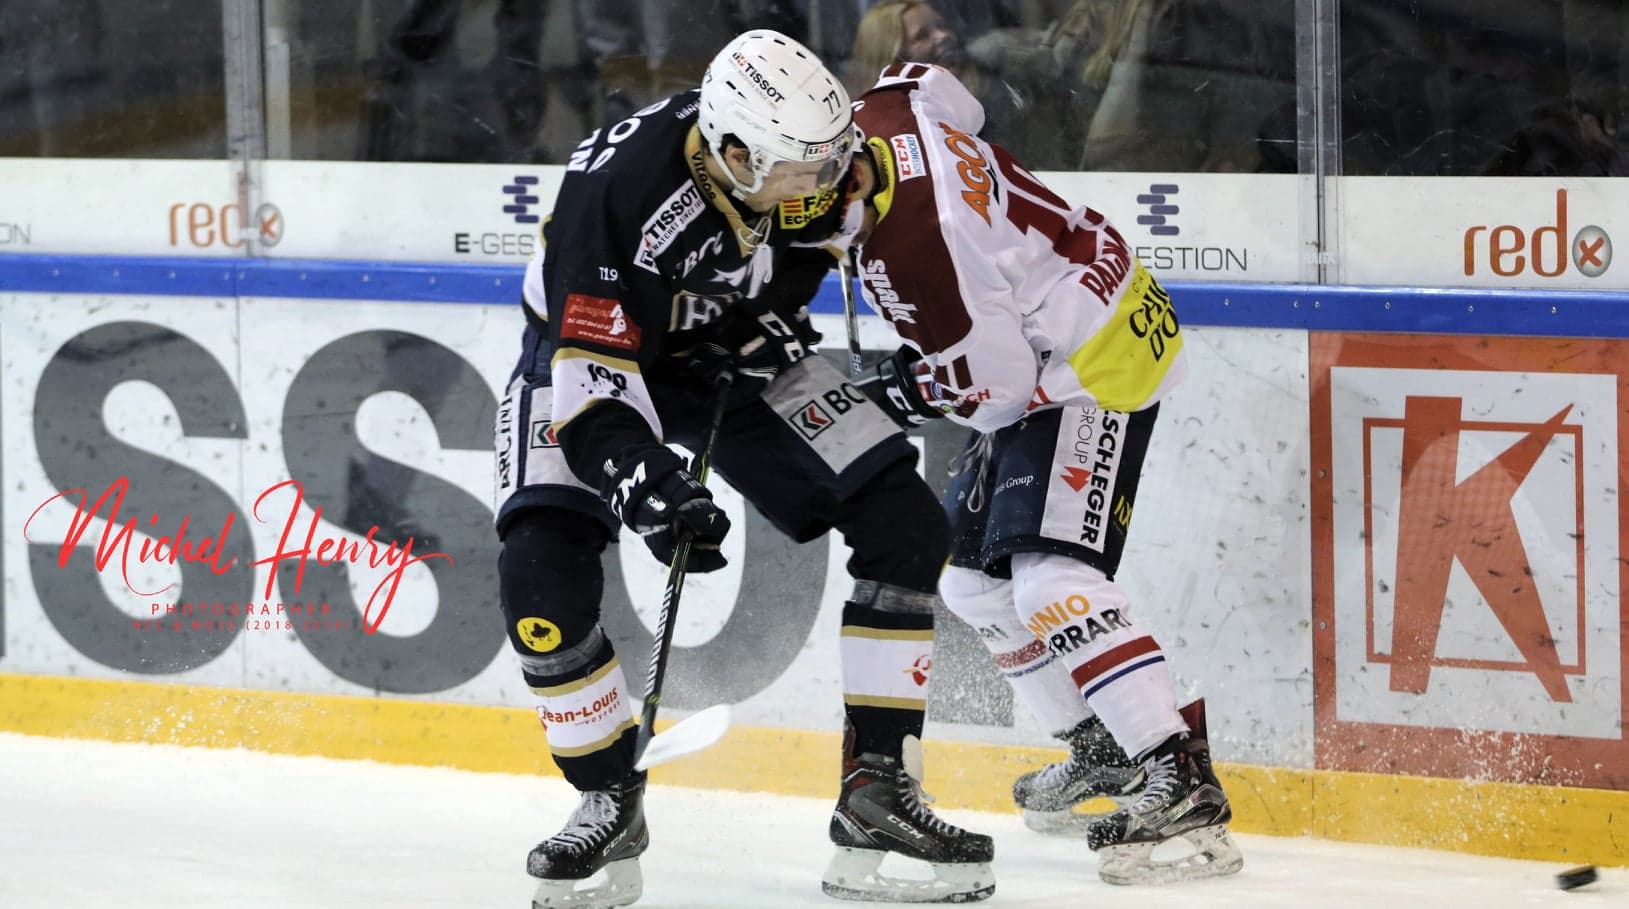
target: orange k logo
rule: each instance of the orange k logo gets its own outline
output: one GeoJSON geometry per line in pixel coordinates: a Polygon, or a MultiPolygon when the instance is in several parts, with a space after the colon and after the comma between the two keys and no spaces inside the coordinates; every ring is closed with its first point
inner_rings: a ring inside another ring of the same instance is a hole
{"type": "Polygon", "coordinates": [[[1463,423],[1460,398],[1408,396],[1403,421],[1401,502],[1399,508],[1397,585],[1391,647],[1391,691],[1425,693],[1435,655],[1453,563],[1457,558],[1553,702],[1572,700],[1511,502],[1552,439],[1575,428],[1563,425],[1573,406],[1567,405],[1541,425],[1480,424],[1475,428],[1526,433],[1522,438],[1462,482],[1455,483],[1463,423]]]}

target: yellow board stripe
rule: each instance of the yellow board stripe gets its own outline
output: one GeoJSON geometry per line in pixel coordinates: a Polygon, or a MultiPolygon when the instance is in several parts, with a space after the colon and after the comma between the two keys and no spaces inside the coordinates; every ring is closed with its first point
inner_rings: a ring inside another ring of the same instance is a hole
{"type": "MultiPolygon", "coordinates": [[[[557,775],[534,710],[400,700],[0,673],[0,731],[73,738],[221,747],[497,772],[557,775]]],[[[1629,839],[1612,829],[1612,819],[1629,816],[1629,792],[1222,764],[1216,767],[1233,803],[1235,831],[1441,849],[1535,860],[1629,866],[1629,839]]],[[[680,760],[651,771],[656,783],[830,798],[839,772],[840,737],[836,732],[735,727],[703,759],[680,760]]],[[[1064,755],[1057,750],[933,740],[926,743],[927,786],[945,807],[1011,812],[1011,779],[1064,755]]]]}
{"type": "Polygon", "coordinates": [[[934,633],[932,629],[881,629],[864,626],[848,625],[843,625],[841,629],[841,636],[880,640],[932,641],[934,633]]]}

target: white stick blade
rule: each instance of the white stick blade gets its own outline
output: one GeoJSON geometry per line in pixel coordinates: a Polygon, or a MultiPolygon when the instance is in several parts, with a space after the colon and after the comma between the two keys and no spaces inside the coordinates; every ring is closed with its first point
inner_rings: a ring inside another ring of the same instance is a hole
{"type": "Polygon", "coordinates": [[[729,704],[720,704],[697,712],[652,737],[636,763],[636,769],[642,771],[707,748],[721,739],[729,727],[731,713],[729,704]]]}

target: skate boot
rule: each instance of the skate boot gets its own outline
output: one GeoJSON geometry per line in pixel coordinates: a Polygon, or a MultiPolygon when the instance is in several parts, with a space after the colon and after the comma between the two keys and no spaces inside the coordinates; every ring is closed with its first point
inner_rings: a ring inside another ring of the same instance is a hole
{"type": "Polygon", "coordinates": [[[1013,800],[1022,810],[1026,826],[1040,833],[1084,837],[1091,823],[1128,804],[1142,784],[1142,771],[1115,742],[1099,718],[1092,716],[1059,737],[1070,746],[1070,758],[1020,776],[1013,785],[1013,800]],[[1105,798],[1114,800],[1114,807],[1093,811],[1091,803],[1105,798]]]}
{"type": "Polygon", "coordinates": [[[830,823],[829,836],[837,848],[821,883],[825,894],[839,899],[896,902],[971,902],[991,896],[996,886],[989,864],[993,858],[993,841],[989,836],[968,832],[944,822],[923,806],[917,784],[898,759],[876,754],[860,754],[857,759],[845,760],[842,790],[830,823]],[[931,864],[933,878],[898,878],[879,872],[881,861],[890,853],[931,864]]]}
{"type": "Polygon", "coordinates": [[[630,905],[642,895],[642,880],[637,859],[650,845],[642,804],[646,775],[639,772],[606,789],[583,792],[577,808],[560,831],[534,848],[527,858],[527,872],[541,881],[533,901],[533,909],[573,907],[580,909],[605,909],[630,905]],[[603,883],[591,881],[603,870],[603,883]]]}
{"type": "Polygon", "coordinates": [[[1105,882],[1113,884],[1150,884],[1219,876],[1237,872],[1243,866],[1242,856],[1225,829],[1232,816],[1229,802],[1211,768],[1207,742],[1181,733],[1168,739],[1141,761],[1147,782],[1142,793],[1131,805],[1089,825],[1088,844],[1099,856],[1099,875],[1105,882]],[[1180,858],[1155,861],[1152,854],[1156,846],[1179,837],[1191,844],[1195,851],[1180,858]]]}

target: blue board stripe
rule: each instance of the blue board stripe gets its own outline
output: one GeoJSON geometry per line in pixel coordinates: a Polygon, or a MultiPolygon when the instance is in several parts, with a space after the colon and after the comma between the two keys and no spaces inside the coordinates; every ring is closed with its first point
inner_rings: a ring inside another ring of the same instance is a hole
{"type": "MultiPolygon", "coordinates": [[[[1629,338],[1629,292],[1605,292],[1249,284],[1169,281],[1183,324],[1309,330],[1629,338]]],[[[520,265],[419,263],[292,259],[201,257],[143,257],[0,254],[0,290],[70,294],[141,294],[197,296],[253,296],[322,299],[503,304],[518,301],[523,272],[520,265]]],[[[826,280],[810,308],[816,313],[841,313],[842,301],[835,273],[826,280]]]]}

